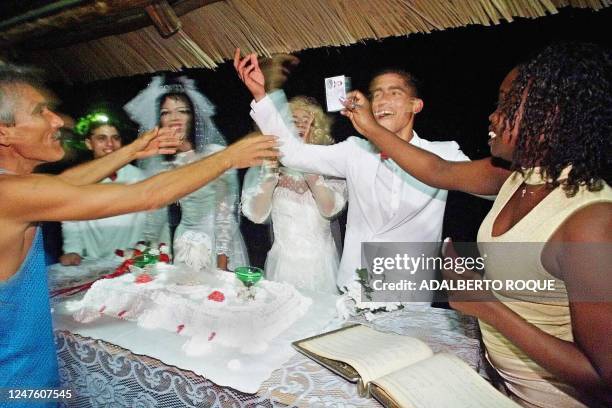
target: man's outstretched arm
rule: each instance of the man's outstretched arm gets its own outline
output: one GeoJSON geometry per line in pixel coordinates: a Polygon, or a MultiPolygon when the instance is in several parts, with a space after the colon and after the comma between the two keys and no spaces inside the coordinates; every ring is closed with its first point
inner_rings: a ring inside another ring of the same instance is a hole
{"type": "Polygon", "coordinates": [[[4,204],[0,209],[0,218],[10,222],[23,224],[39,221],[54,221],[95,219],[121,214],[158,208],[198,189],[231,168],[242,168],[260,164],[263,158],[277,156],[276,139],[272,137],[261,136],[242,140],[215,154],[193,163],[171,171],[165,172],[135,184],[125,185],[114,183],[76,186],[66,182],[61,177],[35,174],[17,177],[5,177],[1,180],[0,199],[4,204]]]}
{"type": "Polygon", "coordinates": [[[176,146],[180,143],[174,131],[168,128],[156,128],[139,136],[135,141],[128,145],[124,146],[116,151],[101,158],[84,163],[66,170],[59,175],[62,180],[72,185],[79,186],[96,183],[134,160],[140,159],[159,154],[173,154],[176,150],[176,146]]]}

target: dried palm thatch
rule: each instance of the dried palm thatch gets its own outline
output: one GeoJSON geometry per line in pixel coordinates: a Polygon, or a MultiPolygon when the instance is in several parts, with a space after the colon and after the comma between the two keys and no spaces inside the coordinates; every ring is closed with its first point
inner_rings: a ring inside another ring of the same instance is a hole
{"type": "Polygon", "coordinates": [[[235,47],[262,55],[284,52],[293,52],[314,47],[351,45],[359,41],[428,32],[473,24],[489,25],[519,17],[534,18],[556,13],[560,7],[568,6],[598,10],[610,6],[612,0],[307,0],[226,0],[206,5],[181,16],[182,28],[176,35],[166,39],[161,38],[152,26],[123,34],[106,37],[55,50],[31,52],[32,61],[56,71],[64,77],[87,81],[159,71],[198,67],[213,68],[231,57],[235,47]]]}

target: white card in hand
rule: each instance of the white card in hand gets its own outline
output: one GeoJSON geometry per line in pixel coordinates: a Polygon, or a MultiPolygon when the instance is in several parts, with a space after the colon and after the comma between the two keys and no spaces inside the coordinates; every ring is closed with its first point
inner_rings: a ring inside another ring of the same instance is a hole
{"type": "Polygon", "coordinates": [[[341,101],[345,100],[347,92],[350,90],[350,78],[343,75],[332,77],[325,79],[326,103],[328,112],[337,112],[345,108],[341,101]]]}

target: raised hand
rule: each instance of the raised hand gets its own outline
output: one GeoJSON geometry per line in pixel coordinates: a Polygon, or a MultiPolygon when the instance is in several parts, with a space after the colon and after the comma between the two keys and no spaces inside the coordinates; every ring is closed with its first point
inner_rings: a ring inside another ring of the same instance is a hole
{"type": "Polygon", "coordinates": [[[265,80],[265,90],[268,92],[282,88],[288,77],[292,69],[298,65],[300,61],[297,57],[289,54],[276,54],[269,58],[263,58],[259,60],[259,65],[263,73],[265,80]]]}
{"type": "Polygon", "coordinates": [[[272,158],[277,158],[280,154],[277,148],[278,146],[277,138],[273,136],[255,136],[242,139],[234,143],[224,150],[217,154],[222,154],[232,168],[244,168],[254,166],[261,165],[264,160],[268,160],[272,158]]]}
{"type": "Polygon", "coordinates": [[[135,159],[141,159],[160,154],[172,154],[176,153],[176,148],[183,142],[176,134],[176,129],[166,128],[156,128],[143,133],[133,142],[129,145],[134,149],[135,159]]]}
{"type": "Polygon", "coordinates": [[[240,49],[237,47],[234,57],[234,66],[242,82],[244,83],[251,93],[256,101],[258,101],[265,97],[265,77],[259,66],[256,53],[248,55],[242,59],[240,57],[240,49]]]}
{"type": "Polygon", "coordinates": [[[369,132],[378,125],[372,113],[369,101],[360,91],[352,91],[347,94],[347,98],[343,102],[345,109],[341,110],[341,114],[349,118],[357,131],[364,136],[368,137],[369,132]]]}

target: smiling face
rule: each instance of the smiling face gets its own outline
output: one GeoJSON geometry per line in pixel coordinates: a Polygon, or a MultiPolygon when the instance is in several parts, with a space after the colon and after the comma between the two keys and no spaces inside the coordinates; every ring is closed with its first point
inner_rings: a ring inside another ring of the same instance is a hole
{"type": "Polygon", "coordinates": [[[10,148],[19,156],[34,165],[46,162],[52,162],[60,160],[65,154],[59,139],[60,129],[64,124],[62,119],[49,108],[50,96],[42,91],[26,84],[16,84],[11,87],[11,91],[16,99],[14,110],[14,124],[0,124],[0,145],[10,148]]]}
{"type": "Polygon", "coordinates": [[[415,113],[418,113],[422,107],[422,101],[415,96],[415,92],[401,75],[394,73],[385,73],[375,77],[372,81],[370,88],[372,111],[377,122],[385,128],[401,137],[407,131],[411,133],[415,113]]]}
{"type": "Polygon", "coordinates": [[[177,150],[182,151],[188,151],[195,147],[189,139],[192,131],[193,123],[193,114],[191,105],[185,96],[179,95],[171,95],[165,97],[160,107],[160,123],[161,127],[169,127],[175,130],[176,134],[183,142],[177,150]]]}
{"type": "Polygon", "coordinates": [[[326,115],[322,108],[314,98],[301,95],[292,98],[289,102],[289,106],[291,110],[293,123],[299,136],[305,143],[326,145],[334,143],[331,133],[331,129],[332,121],[330,117],[326,115]]]}
{"type": "Polygon", "coordinates": [[[94,159],[100,158],[119,149],[123,145],[118,131],[114,126],[108,125],[103,125],[93,129],[85,141],[87,148],[93,152],[94,159]]]}
{"type": "Polygon", "coordinates": [[[501,158],[507,161],[512,161],[514,152],[518,138],[518,133],[520,117],[520,111],[515,122],[514,126],[510,126],[504,114],[501,109],[512,86],[512,84],[518,74],[518,69],[515,68],[505,77],[500,86],[498,101],[496,109],[489,117],[489,145],[492,156],[501,158]]]}
{"type": "Polygon", "coordinates": [[[311,112],[304,109],[293,109],[292,114],[293,122],[295,126],[299,136],[306,141],[309,141],[312,131],[312,126],[314,119],[314,114],[311,112]]]}

